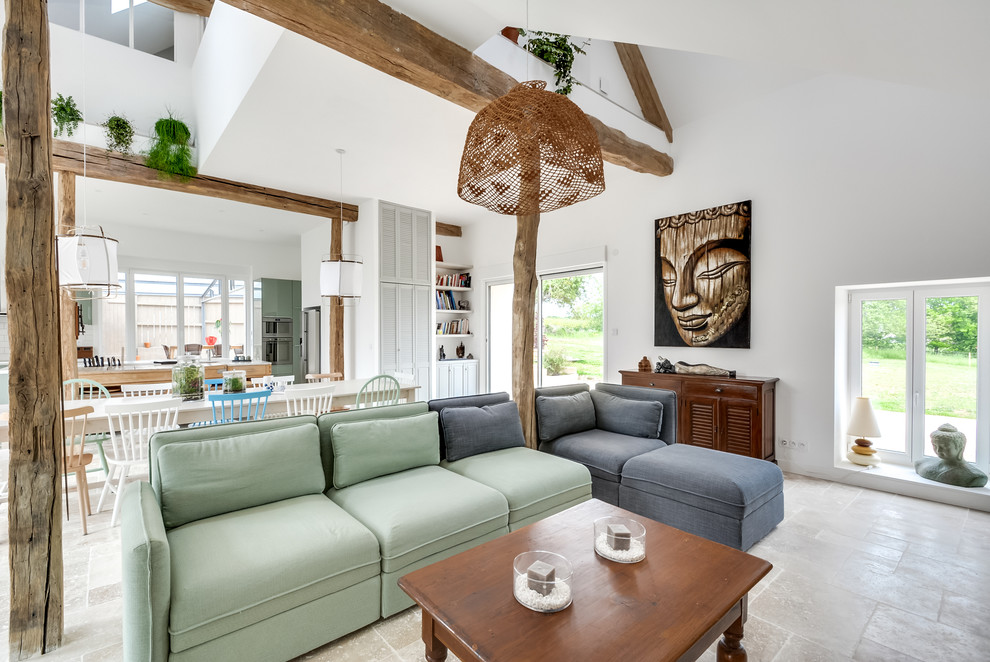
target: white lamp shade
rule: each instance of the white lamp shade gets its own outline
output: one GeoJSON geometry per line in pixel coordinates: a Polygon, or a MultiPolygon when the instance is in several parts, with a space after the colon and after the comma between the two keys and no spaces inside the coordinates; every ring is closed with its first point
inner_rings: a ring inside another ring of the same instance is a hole
{"type": "Polygon", "coordinates": [[[869,397],[860,396],[855,399],[853,403],[850,422],[847,428],[847,434],[852,436],[861,437],[880,437],[881,433],[869,397]]]}
{"type": "Polygon", "coordinates": [[[359,298],[362,292],[363,264],[360,259],[352,256],[345,256],[339,260],[326,260],[321,263],[320,278],[320,290],[322,296],[333,296],[349,298],[359,298]]]}
{"type": "Polygon", "coordinates": [[[72,289],[92,289],[118,286],[117,240],[102,236],[80,235],[57,236],[59,277],[60,286],[72,289]]]}

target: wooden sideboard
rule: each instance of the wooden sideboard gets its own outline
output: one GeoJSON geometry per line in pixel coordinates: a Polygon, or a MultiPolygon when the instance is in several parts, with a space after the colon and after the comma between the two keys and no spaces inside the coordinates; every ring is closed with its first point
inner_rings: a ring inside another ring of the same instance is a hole
{"type": "Polygon", "coordinates": [[[629,371],[621,371],[622,384],[671,390],[677,394],[678,408],[678,442],[767,460],[775,462],[775,389],[778,378],[735,378],[629,371]]]}

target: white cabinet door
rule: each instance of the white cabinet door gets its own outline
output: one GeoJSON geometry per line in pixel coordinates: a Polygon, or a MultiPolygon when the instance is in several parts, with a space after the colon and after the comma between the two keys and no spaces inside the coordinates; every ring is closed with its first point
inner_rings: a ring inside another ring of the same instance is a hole
{"type": "Polygon", "coordinates": [[[451,377],[450,364],[439,362],[437,365],[436,398],[445,398],[450,397],[450,383],[451,377]]]}
{"type": "Polygon", "coordinates": [[[478,371],[479,365],[478,361],[473,360],[471,361],[466,361],[464,365],[463,378],[463,389],[465,395],[477,395],[479,390],[478,383],[478,371]]]}

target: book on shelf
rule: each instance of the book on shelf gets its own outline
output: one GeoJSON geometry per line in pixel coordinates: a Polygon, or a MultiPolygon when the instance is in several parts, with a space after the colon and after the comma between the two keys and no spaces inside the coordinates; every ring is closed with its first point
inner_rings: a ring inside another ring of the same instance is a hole
{"type": "Polygon", "coordinates": [[[436,281],[436,285],[440,287],[470,287],[471,277],[469,273],[463,273],[459,274],[437,274],[436,281]]]}
{"type": "Polygon", "coordinates": [[[436,326],[436,335],[451,335],[466,334],[470,333],[469,326],[469,320],[465,318],[452,320],[449,321],[438,322],[436,326]]]}

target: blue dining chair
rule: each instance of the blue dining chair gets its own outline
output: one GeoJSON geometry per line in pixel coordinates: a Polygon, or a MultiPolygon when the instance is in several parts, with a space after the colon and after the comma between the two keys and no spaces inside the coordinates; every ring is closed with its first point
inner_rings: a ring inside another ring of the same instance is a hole
{"type": "Polygon", "coordinates": [[[272,393],[267,389],[237,393],[210,393],[208,397],[212,407],[214,424],[247,421],[260,420],[264,418],[268,399],[272,393]]]}
{"type": "Polygon", "coordinates": [[[223,388],[223,378],[218,378],[214,379],[204,379],[204,391],[207,393],[218,393],[222,392],[223,388]]]}

